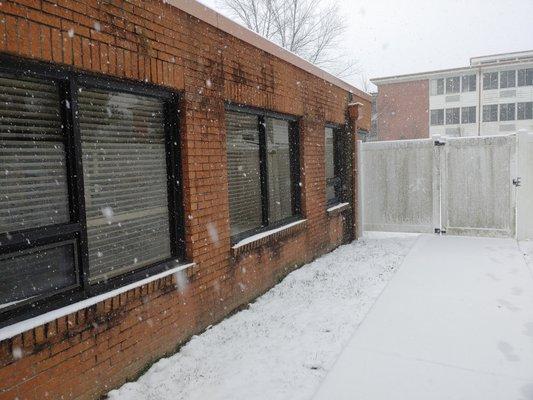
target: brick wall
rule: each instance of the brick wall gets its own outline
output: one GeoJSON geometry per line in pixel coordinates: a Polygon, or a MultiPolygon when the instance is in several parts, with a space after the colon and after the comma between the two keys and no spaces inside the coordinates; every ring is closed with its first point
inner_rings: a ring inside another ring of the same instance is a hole
{"type": "Polygon", "coordinates": [[[67,65],[78,69],[167,86],[183,93],[180,106],[182,158],[187,259],[197,264],[186,272],[188,284],[184,287],[169,276],[23,333],[0,343],[0,399],[39,399],[50,398],[93,399],[137,376],[150,363],[173,352],[184,341],[265,292],[293,269],[334,248],[351,236],[350,212],[331,215],[326,214],[324,158],[324,122],[345,123],[346,106],[350,100],[369,104],[364,98],[350,99],[347,92],[292,65],[221,31],[161,1],[123,0],[1,0],[0,5],[0,52],[67,65]],[[307,221],[282,235],[237,253],[231,250],[227,188],[224,102],[228,100],[298,116],[300,120],[303,212],[307,221]],[[214,244],[208,232],[208,225],[217,227],[219,240],[214,244]]]}
{"type": "Polygon", "coordinates": [[[378,140],[394,140],[428,138],[429,134],[429,80],[416,81],[401,83],[385,84],[379,85],[377,100],[377,124],[378,140]]]}

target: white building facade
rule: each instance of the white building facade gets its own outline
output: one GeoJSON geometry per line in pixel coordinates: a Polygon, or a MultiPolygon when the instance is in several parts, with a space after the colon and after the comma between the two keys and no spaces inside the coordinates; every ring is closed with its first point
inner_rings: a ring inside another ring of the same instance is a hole
{"type": "Polygon", "coordinates": [[[429,113],[430,135],[455,136],[471,136],[507,134],[522,129],[533,131],[533,51],[492,56],[472,58],[470,67],[434,73],[429,77],[430,82],[429,113]]]}
{"type": "MultiPolygon", "coordinates": [[[[419,118],[429,118],[429,136],[438,135],[452,137],[500,135],[507,134],[523,129],[533,132],[533,51],[520,52],[472,58],[468,67],[383,78],[372,79],[379,89],[398,84],[427,85],[429,92],[428,100],[420,100],[428,103],[427,115],[419,118]]],[[[392,118],[385,114],[379,118],[392,118]]],[[[397,96],[395,101],[402,99],[397,96]]]]}

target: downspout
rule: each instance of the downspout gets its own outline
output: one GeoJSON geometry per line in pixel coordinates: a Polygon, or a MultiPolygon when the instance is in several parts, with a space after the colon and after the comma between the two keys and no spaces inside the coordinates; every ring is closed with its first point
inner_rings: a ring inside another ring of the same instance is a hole
{"type": "Polygon", "coordinates": [[[483,115],[482,114],[482,81],[481,66],[478,67],[479,75],[478,73],[479,78],[478,87],[478,118],[477,122],[478,132],[478,136],[481,136],[481,123],[483,115]]]}

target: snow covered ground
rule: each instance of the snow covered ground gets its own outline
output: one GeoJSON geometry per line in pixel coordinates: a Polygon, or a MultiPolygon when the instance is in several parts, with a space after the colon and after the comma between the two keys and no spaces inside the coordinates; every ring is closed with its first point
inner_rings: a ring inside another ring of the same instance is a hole
{"type": "Polygon", "coordinates": [[[531,241],[523,241],[519,243],[520,248],[524,255],[526,259],[526,262],[531,266],[529,267],[533,268],[533,240],[529,240],[531,241]]]}
{"type": "Polygon", "coordinates": [[[115,400],[154,400],[201,399],[220,400],[291,399],[310,399],[348,341],[416,241],[417,235],[399,235],[375,234],[356,243],[344,246],[290,274],[286,279],[247,308],[193,339],[176,355],[159,361],[140,379],[110,393],[109,398],[115,400]]]}
{"type": "Polygon", "coordinates": [[[514,239],[423,235],[418,240],[405,259],[401,269],[384,291],[351,339],[321,385],[313,400],[449,400],[454,399],[491,400],[533,400],[533,276],[523,257],[525,247],[533,251],[532,243],[523,243],[520,251],[514,239]]]}

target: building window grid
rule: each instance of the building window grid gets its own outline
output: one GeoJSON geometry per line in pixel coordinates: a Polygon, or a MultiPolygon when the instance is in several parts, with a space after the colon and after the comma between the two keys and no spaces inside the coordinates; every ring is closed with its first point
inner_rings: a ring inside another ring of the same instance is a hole
{"type": "Polygon", "coordinates": [[[500,88],[504,89],[505,88],[511,88],[516,87],[516,70],[508,70],[506,71],[501,71],[500,74],[500,88]]]}
{"type": "Polygon", "coordinates": [[[460,124],[460,109],[459,107],[455,107],[453,108],[447,108],[445,112],[445,115],[446,125],[456,125],[460,124]]]}
{"type": "Polygon", "coordinates": [[[477,76],[474,74],[471,74],[467,75],[463,75],[462,78],[462,92],[475,92],[477,87],[477,76]]]}
{"type": "Polygon", "coordinates": [[[435,126],[444,125],[444,109],[436,109],[430,111],[430,125],[435,126]]]}
{"type": "Polygon", "coordinates": [[[469,124],[476,123],[476,112],[477,107],[475,106],[468,106],[470,107],[465,107],[461,108],[461,124],[469,124]]]}
{"type": "Polygon", "coordinates": [[[532,120],[533,118],[533,102],[521,102],[517,103],[517,120],[532,120]]]}
{"type": "Polygon", "coordinates": [[[460,93],[461,89],[460,87],[461,83],[461,79],[458,75],[454,77],[450,77],[446,78],[446,94],[455,94],[460,93]]]}
{"type": "Polygon", "coordinates": [[[488,73],[484,73],[483,76],[483,90],[487,90],[498,89],[499,87],[499,73],[497,72],[490,72],[488,73]]]}
{"type": "Polygon", "coordinates": [[[15,76],[19,79],[30,79],[57,84],[60,95],[60,105],[63,134],[66,152],[66,156],[69,214],[69,221],[60,224],[0,233],[0,259],[7,260],[23,252],[41,248],[48,248],[66,245],[73,247],[73,266],[77,284],[66,286],[61,290],[41,296],[31,297],[3,307],[0,313],[0,326],[4,326],[73,302],[82,300],[166,270],[184,257],[183,218],[180,187],[178,115],[177,117],[178,97],[176,93],[148,84],[128,82],[112,78],[104,78],[46,64],[32,62],[9,56],[2,56],[2,65],[0,72],[7,76],[15,76]],[[82,160],[82,150],[80,133],[78,96],[83,87],[93,88],[161,99],[164,103],[164,122],[166,154],[165,159],[169,201],[168,205],[170,230],[168,234],[171,245],[171,259],[160,261],[147,266],[129,271],[115,278],[95,283],[89,282],[90,270],[88,256],[82,160]]]}
{"type": "Polygon", "coordinates": [[[483,114],[482,118],[483,122],[497,122],[498,120],[498,105],[496,104],[491,104],[487,105],[483,105],[483,114]]]}
{"type": "Polygon", "coordinates": [[[533,86],[533,68],[528,68],[524,69],[519,69],[517,72],[517,86],[521,87],[526,86],[533,86]]]}
{"type": "Polygon", "coordinates": [[[512,121],[516,120],[516,104],[514,103],[508,103],[504,104],[500,104],[499,107],[499,118],[501,122],[506,121],[512,121]]]}

